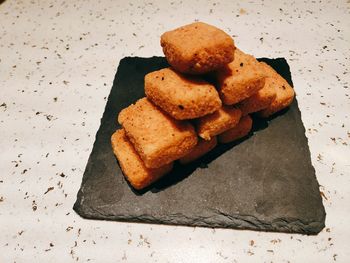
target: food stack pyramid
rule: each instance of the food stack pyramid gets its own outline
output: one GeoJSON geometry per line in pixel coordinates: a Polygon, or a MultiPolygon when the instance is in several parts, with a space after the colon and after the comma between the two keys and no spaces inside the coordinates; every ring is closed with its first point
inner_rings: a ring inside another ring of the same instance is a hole
{"type": "Polygon", "coordinates": [[[123,126],[113,134],[111,139],[112,147],[125,177],[135,189],[141,189],[148,186],[164,175],[172,170],[174,160],[184,164],[194,161],[213,149],[218,143],[228,143],[248,135],[252,127],[252,120],[249,114],[256,113],[264,118],[268,117],[290,105],[294,97],[294,89],[273,68],[236,48],[233,39],[223,31],[213,26],[200,22],[196,22],[165,33],[161,37],[161,45],[167,60],[171,67],[152,72],[145,76],[145,97],[121,111],[118,116],[118,122],[123,126]],[[202,77],[210,75],[215,81],[211,84],[202,77]]]}

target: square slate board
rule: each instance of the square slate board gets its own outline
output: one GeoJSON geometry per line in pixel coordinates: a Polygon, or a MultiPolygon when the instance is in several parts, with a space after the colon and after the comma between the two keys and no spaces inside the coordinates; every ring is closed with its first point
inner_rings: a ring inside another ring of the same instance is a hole
{"type": "MultiPolygon", "coordinates": [[[[235,143],[220,145],[204,157],[188,166],[175,165],[174,170],[152,186],[142,192],[135,192],[124,178],[110,145],[110,137],[119,126],[116,120],[118,113],[124,108],[144,96],[144,77],[147,73],[169,66],[163,57],[142,58],[134,57],[125,57],[120,62],[91,154],[89,158],[74,208],[77,213],[85,218],[133,222],[244,229],[311,234],[316,234],[324,228],[325,214],[314,169],[311,163],[307,140],[296,99],[290,108],[266,121],[255,117],[253,130],[249,136],[235,143]]],[[[261,59],[267,62],[292,84],[288,63],[283,58],[273,59],[261,59]]]]}

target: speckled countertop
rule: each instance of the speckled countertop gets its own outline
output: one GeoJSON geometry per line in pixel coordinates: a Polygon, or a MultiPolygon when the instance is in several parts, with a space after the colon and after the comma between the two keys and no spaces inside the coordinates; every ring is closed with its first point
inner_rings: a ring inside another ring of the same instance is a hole
{"type": "Polygon", "coordinates": [[[228,1],[223,2],[203,1],[149,1],[71,1],[5,0],[0,5],[0,167],[0,262],[240,262],[350,262],[350,205],[350,90],[349,86],[350,28],[350,1],[228,1]],[[81,219],[72,209],[83,173],[115,74],[120,59],[126,56],[143,56],[162,55],[159,41],[160,33],[195,20],[200,20],[216,25],[232,35],[240,48],[259,57],[285,57],[289,62],[316,173],[327,214],[325,229],[318,236],[308,236],[261,232],[94,221],[81,219]]]}

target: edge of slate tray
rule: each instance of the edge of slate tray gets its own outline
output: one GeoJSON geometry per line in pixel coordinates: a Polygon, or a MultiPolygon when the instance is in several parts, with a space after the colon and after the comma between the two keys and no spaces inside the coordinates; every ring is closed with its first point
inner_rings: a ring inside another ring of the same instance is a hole
{"type": "MultiPolygon", "coordinates": [[[[87,171],[89,168],[90,159],[96,149],[95,150],[96,139],[100,132],[100,128],[99,129],[96,134],[92,151],[89,157],[83,177],[81,186],[77,195],[77,199],[73,208],[78,214],[84,218],[91,219],[111,220],[129,222],[176,225],[208,227],[230,228],[239,229],[293,233],[312,234],[318,234],[325,226],[325,217],[326,215],[323,204],[323,212],[319,219],[320,220],[308,221],[304,221],[293,218],[278,218],[271,221],[263,221],[251,215],[231,215],[225,214],[219,211],[213,211],[212,216],[204,217],[191,218],[181,214],[170,214],[165,217],[167,218],[156,218],[152,216],[140,214],[136,216],[114,215],[106,213],[102,210],[95,207],[91,207],[84,199],[85,189],[86,193],[90,190],[85,188],[85,183],[88,178],[87,171]],[[176,217],[176,221],[172,219],[176,217]]],[[[273,59],[263,58],[259,61],[268,61],[273,64],[279,62],[276,60],[282,60],[287,61],[283,58],[279,58],[273,59]]],[[[126,57],[121,59],[118,68],[126,61],[130,59],[134,59],[139,57],[126,57]]],[[[297,105],[297,102],[295,98],[292,107],[296,107],[297,112],[300,116],[300,111],[297,105]]],[[[104,113],[100,123],[100,127],[107,114],[107,104],[104,113]]],[[[117,78],[114,78],[113,86],[116,84],[117,78]]],[[[150,57],[160,59],[163,57],[150,57]]],[[[291,84],[291,79],[286,80],[291,84]]],[[[311,166],[314,172],[314,168],[311,162],[311,166]]],[[[111,95],[111,92],[107,101],[108,102],[111,95]]],[[[138,58],[141,59],[151,59],[149,58],[138,58]]],[[[309,152],[310,155],[310,148],[307,147],[309,152]]],[[[317,177],[315,179],[318,185],[317,177]]],[[[305,129],[303,125],[304,133],[305,134],[305,129]]],[[[289,71],[289,67],[285,70],[289,71]]],[[[305,135],[307,142],[309,141],[305,135]]]]}
{"type": "Polygon", "coordinates": [[[275,232],[295,233],[311,235],[317,235],[325,226],[323,219],[320,221],[315,221],[307,222],[293,218],[279,218],[269,222],[264,222],[253,216],[243,215],[232,215],[224,214],[218,211],[217,214],[211,217],[204,217],[190,218],[180,214],[170,214],[165,218],[157,218],[147,215],[140,215],[133,217],[121,215],[111,215],[105,214],[101,211],[85,205],[83,200],[77,201],[74,206],[74,210],[82,217],[88,219],[104,220],[113,221],[156,224],[169,225],[176,225],[188,227],[228,228],[232,229],[253,230],[275,232]],[[176,222],[169,220],[173,217],[176,218],[176,222]]]}

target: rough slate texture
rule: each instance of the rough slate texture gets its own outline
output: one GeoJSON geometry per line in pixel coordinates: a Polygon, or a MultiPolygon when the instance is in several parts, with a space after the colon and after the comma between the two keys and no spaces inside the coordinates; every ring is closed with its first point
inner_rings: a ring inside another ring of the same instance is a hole
{"type": "MultiPolygon", "coordinates": [[[[123,177],[110,145],[110,136],[119,127],[116,121],[116,117],[120,110],[144,96],[143,79],[146,73],[168,66],[165,59],[160,57],[144,58],[128,58],[121,60],[91,154],[89,158],[74,208],[77,213],[86,218],[137,222],[245,229],[313,234],[320,232],[324,228],[325,214],[314,169],[311,164],[310,155],[304,128],[296,100],[289,109],[267,121],[255,119],[253,133],[247,138],[235,143],[219,146],[212,152],[200,160],[187,166],[176,165],[174,171],[143,192],[134,192],[123,177]]],[[[284,59],[262,59],[274,67],[291,83],[289,67],[284,59]]]]}

